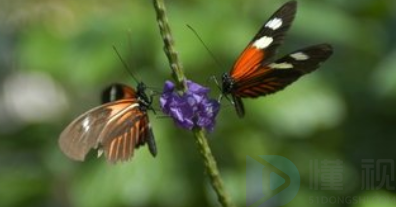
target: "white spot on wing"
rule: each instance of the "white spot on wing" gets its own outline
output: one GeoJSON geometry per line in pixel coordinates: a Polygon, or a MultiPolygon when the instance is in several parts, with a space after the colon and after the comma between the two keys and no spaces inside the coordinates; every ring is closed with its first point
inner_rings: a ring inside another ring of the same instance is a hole
{"type": "Polygon", "coordinates": [[[99,148],[98,151],[97,157],[99,158],[99,156],[100,158],[103,153],[104,152],[102,148],[99,148]]]}
{"type": "Polygon", "coordinates": [[[115,101],[116,100],[117,88],[114,86],[112,86],[110,90],[110,101],[115,101]]]}
{"type": "Polygon", "coordinates": [[[265,27],[267,27],[273,30],[277,30],[278,29],[282,26],[283,22],[282,19],[278,18],[274,18],[272,19],[266,23],[265,27]]]}
{"type": "Polygon", "coordinates": [[[90,128],[90,122],[89,117],[87,117],[83,120],[82,125],[82,126],[84,130],[84,132],[87,132],[90,128]]]}
{"type": "Polygon", "coordinates": [[[306,54],[302,52],[299,52],[289,55],[294,59],[298,61],[301,61],[309,59],[309,56],[306,54]]]}
{"type": "Polygon", "coordinates": [[[259,49],[263,49],[268,47],[273,41],[273,38],[272,37],[264,36],[254,42],[253,45],[255,47],[259,49]]]}
{"type": "Polygon", "coordinates": [[[273,63],[268,66],[272,68],[275,69],[292,69],[293,67],[293,65],[289,63],[283,62],[285,63],[273,63]]]}

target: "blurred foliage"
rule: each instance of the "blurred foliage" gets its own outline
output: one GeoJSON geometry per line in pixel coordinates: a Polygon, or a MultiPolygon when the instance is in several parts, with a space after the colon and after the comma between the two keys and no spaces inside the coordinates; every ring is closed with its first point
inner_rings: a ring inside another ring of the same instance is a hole
{"type": "MultiPolygon", "coordinates": [[[[148,85],[160,91],[165,80],[170,78],[170,70],[164,54],[151,2],[134,0],[100,1],[1,0],[0,6],[0,206],[74,206],[78,207],[139,206],[217,206],[216,199],[204,173],[202,163],[191,134],[174,126],[171,120],[150,115],[159,150],[158,158],[153,159],[146,148],[139,149],[131,162],[114,165],[107,164],[104,159],[96,159],[93,151],[84,163],[72,162],[60,152],[57,142],[60,132],[73,118],[99,104],[99,95],[102,89],[112,82],[123,82],[135,86],[135,82],[124,69],[112,48],[114,44],[130,66],[130,70],[148,85]]],[[[328,0],[324,1],[300,0],[297,17],[280,52],[283,54],[308,45],[327,42],[334,46],[335,53],[318,71],[303,78],[282,92],[263,98],[246,101],[247,117],[239,120],[228,102],[224,101],[216,129],[209,137],[227,189],[238,206],[245,206],[245,161],[247,155],[281,155],[291,160],[300,171],[301,183],[299,194],[286,206],[390,206],[390,203],[364,202],[348,204],[310,203],[309,196],[384,196],[395,197],[395,191],[385,189],[368,191],[361,190],[362,159],[395,159],[396,133],[396,20],[396,2],[385,0],[328,0]],[[343,191],[313,190],[309,188],[309,162],[314,159],[343,160],[343,191]]],[[[187,76],[212,88],[214,98],[219,92],[215,84],[207,80],[210,75],[219,76],[230,68],[239,54],[261,25],[284,1],[255,0],[211,1],[179,1],[166,1],[176,44],[187,76]],[[222,65],[218,66],[193,33],[185,25],[192,25],[222,65]]]]}

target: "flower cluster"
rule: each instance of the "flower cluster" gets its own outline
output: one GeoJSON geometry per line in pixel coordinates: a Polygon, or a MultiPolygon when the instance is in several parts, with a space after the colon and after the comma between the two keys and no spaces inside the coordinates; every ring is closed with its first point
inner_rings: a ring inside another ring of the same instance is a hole
{"type": "Polygon", "coordinates": [[[160,104],[162,109],[164,113],[172,117],[176,124],[182,128],[191,129],[195,126],[202,127],[209,131],[213,131],[215,123],[215,118],[218,113],[220,108],[220,104],[216,100],[208,98],[209,88],[204,87],[198,84],[188,80],[187,85],[188,90],[182,95],[179,95],[175,90],[175,86],[171,81],[166,81],[164,87],[163,92],[160,98],[160,104]]]}

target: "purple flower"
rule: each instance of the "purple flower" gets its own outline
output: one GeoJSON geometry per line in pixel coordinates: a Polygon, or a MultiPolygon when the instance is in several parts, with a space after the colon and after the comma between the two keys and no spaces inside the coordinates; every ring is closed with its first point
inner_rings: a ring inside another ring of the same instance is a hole
{"type": "Polygon", "coordinates": [[[175,86],[172,82],[168,81],[165,82],[164,89],[162,94],[160,98],[160,105],[164,113],[172,117],[176,124],[182,128],[191,129],[195,126],[202,127],[209,131],[213,131],[215,123],[215,118],[218,113],[220,108],[220,104],[215,100],[208,98],[209,88],[204,87],[198,84],[188,80],[187,85],[188,90],[183,95],[179,95],[175,90],[175,86]]]}

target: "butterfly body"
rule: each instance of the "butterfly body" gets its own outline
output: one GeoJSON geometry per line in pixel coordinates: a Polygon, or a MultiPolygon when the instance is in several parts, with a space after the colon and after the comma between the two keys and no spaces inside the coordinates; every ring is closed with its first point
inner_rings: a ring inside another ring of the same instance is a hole
{"type": "Polygon", "coordinates": [[[154,135],[152,131],[147,112],[149,109],[154,110],[151,106],[152,100],[145,92],[146,87],[143,83],[139,83],[136,90],[128,86],[121,84],[114,84],[105,89],[102,95],[102,105],[92,109],[81,115],[65,128],[59,139],[59,144],[62,151],[69,157],[75,160],[83,161],[88,153],[91,149],[97,149],[99,155],[103,153],[109,162],[126,161],[132,157],[135,149],[147,143],[150,152],[154,157],[157,153],[154,135]]]}
{"type": "Polygon", "coordinates": [[[283,89],[304,75],[313,71],[318,68],[320,63],[326,60],[332,53],[332,47],[328,44],[322,44],[310,46],[293,52],[281,58],[274,61],[277,49],[282,43],[287,32],[290,27],[296,13],[297,1],[290,1],[277,10],[261,28],[236,61],[233,67],[229,73],[224,73],[222,77],[222,94],[226,96],[231,95],[234,106],[239,117],[243,117],[245,113],[242,98],[255,98],[268,95],[283,89]]]}

